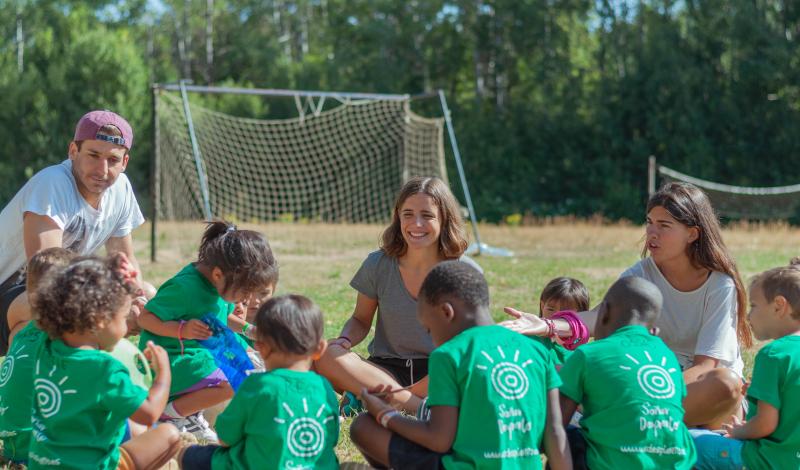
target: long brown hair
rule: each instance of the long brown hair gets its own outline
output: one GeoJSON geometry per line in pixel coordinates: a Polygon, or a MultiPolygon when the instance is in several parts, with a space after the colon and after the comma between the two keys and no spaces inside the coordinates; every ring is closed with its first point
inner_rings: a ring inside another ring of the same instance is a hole
{"type": "MultiPolygon", "coordinates": [[[[737,303],[737,334],[740,344],[747,348],[753,346],[753,335],[746,317],[747,305],[745,290],[736,265],[722,239],[719,221],[708,197],[702,190],[688,183],[671,182],[664,185],[649,198],[647,205],[647,214],[655,207],[663,207],[675,220],[688,227],[698,228],[698,238],[687,247],[687,254],[693,266],[723,273],[731,277],[735,283],[737,303]]],[[[642,258],[647,257],[647,246],[642,249],[642,258]]]]}
{"type": "Polygon", "coordinates": [[[425,194],[433,199],[440,212],[441,222],[441,230],[439,238],[439,252],[447,259],[455,259],[460,257],[467,248],[467,243],[463,220],[460,215],[458,203],[447,185],[439,177],[413,177],[404,184],[395,201],[391,223],[383,233],[381,248],[386,255],[397,258],[402,256],[406,253],[407,245],[401,231],[400,212],[403,204],[411,196],[417,194],[425,194]]]}

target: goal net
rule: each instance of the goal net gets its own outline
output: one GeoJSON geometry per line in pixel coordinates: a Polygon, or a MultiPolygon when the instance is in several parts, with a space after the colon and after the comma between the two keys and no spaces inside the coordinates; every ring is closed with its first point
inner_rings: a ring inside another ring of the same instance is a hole
{"type": "Polygon", "coordinates": [[[281,221],[362,222],[381,222],[389,219],[396,193],[406,179],[414,176],[435,175],[447,180],[444,160],[443,119],[424,118],[411,111],[409,99],[341,99],[338,106],[326,110],[321,102],[298,106],[299,117],[264,120],[232,116],[186,102],[179,93],[159,90],[156,99],[157,205],[159,218],[173,220],[204,219],[210,216],[243,222],[281,221]]]}
{"type": "Polygon", "coordinates": [[[678,181],[690,183],[702,189],[709,197],[718,215],[728,218],[754,220],[786,219],[800,217],[800,184],[780,187],[748,187],[727,185],[708,181],[693,177],[663,166],[657,165],[657,171],[661,182],[678,181]]]}

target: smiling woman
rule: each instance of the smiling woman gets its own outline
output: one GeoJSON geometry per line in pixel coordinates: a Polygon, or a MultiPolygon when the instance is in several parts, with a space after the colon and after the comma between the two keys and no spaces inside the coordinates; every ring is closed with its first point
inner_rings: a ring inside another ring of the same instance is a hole
{"type": "MultiPolygon", "coordinates": [[[[467,245],[463,224],[455,198],[442,180],[434,177],[417,177],[410,180],[403,186],[396,200],[391,223],[383,233],[381,248],[368,256],[350,283],[358,293],[353,315],[346,323],[339,337],[331,341],[328,350],[316,364],[317,371],[329,379],[338,390],[359,394],[362,388],[372,388],[378,385],[390,385],[393,390],[416,383],[427,375],[427,359],[433,348],[431,337],[417,320],[417,295],[425,277],[435,265],[444,260],[457,259],[479,266],[463,255],[467,245]],[[368,348],[370,356],[366,361],[350,351],[351,347],[365,340],[377,314],[375,336],[368,348]]],[[[393,405],[414,414],[422,400],[407,389],[392,395],[393,405]]]]}

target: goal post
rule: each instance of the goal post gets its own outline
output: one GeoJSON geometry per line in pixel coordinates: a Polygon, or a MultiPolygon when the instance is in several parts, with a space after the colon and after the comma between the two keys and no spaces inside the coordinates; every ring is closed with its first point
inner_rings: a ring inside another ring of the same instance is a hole
{"type": "Polygon", "coordinates": [[[795,218],[800,216],[800,184],[784,186],[762,187],[735,186],[701,179],[658,164],[655,156],[650,156],[648,160],[648,194],[652,195],[657,189],[657,179],[663,184],[670,181],[677,181],[690,183],[700,188],[707,194],[719,216],[730,218],[753,220],[771,220],[795,218]]]}
{"type": "Polygon", "coordinates": [[[446,126],[468,212],[475,242],[470,248],[473,254],[508,255],[512,253],[481,244],[477,221],[444,93],[417,95],[357,93],[195,86],[183,81],[177,84],[154,84],[153,91],[154,160],[151,167],[153,222],[151,237],[151,260],[157,260],[157,224],[160,219],[191,220],[223,218],[246,222],[288,221],[351,222],[384,222],[389,219],[397,190],[409,177],[427,175],[438,176],[447,181],[444,134],[446,126]],[[253,95],[294,100],[297,116],[281,119],[253,119],[224,114],[189,101],[188,93],[253,95]],[[410,104],[413,99],[439,98],[443,118],[427,118],[412,112],[410,104]]]}

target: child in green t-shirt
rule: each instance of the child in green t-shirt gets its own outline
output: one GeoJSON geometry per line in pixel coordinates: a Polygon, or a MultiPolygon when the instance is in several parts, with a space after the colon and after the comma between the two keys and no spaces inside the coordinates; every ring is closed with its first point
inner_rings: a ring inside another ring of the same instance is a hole
{"type": "MultiPolygon", "coordinates": [[[[540,296],[539,303],[540,317],[549,319],[559,312],[579,312],[589,310],[590,306],[590,300],[588,291],[583,283],[576,279],[565,277],[557,277],[548,282],[540,296]]],[[[550,353],[557,370],[563,366],[572,351],[550,337],[530,336],[532,340],[541,342],[550,353]]]]}
{"type": "Polygon", "coordinates": [[[749,321],[758,340],[774,340],[761,348],[755,359],[751,384],[747,391],[747,399],[750,405],[746,423],[733,416],[733,424],[723,425],[725,436],[707,431],[692,431],[698,450],[698,469],[795,469],[800,468],[800,388],[800,268],[793,259],[793,265],[769,270],[756,277],[750,287],[750,304],[749,321]]]}
{"type": "Polygon", "coordinates": [[[430,420],[420,421],[402,416],[387,403],[385,396],[393,392],[382,387],[371,391],[362,390],[362,399],[369,412],[355,418],[350,430],[352,439],[371,464],[398,469],[411,468],[429,468],[536,469],[542,466],[540,450],[543,441],[549,464],[555,469],[571,468],[569,451],[561,421],[557,387],[561,384],[548,352],[540,344],[493,323],[489,310],[488,286],[481,273],[466,263],[448,261],[439,264],[428,274],[419,291],[416,316],[438,346],[429,356],[429,390],[430,420]]]}
{"type": "MultiPolygon", "coordinates": [[[[40,345],[46,336],[33,322],[29,323],[15,335],[0,371],[0,438],[3,444],[3,456],[13,463],[27,463],[31,434],[31,410],[33,406],[33,375],[36,353],[40,345]]],[[[31,257],[26,268],[26,291],[30,297],[34,296],[40,281],[49,270],[66,266],[75,255],[69,250],[58,247],[42,250],[31,257]]]]}
{"type": "MultiPolygon", "coordinates": [[[[227,378],[209,350],[198,341],[211,337],[211,329],[202,319],[209,315],[239,332],[249,328],[248,324],[233,314],[235,305],[266,286],[276,284],[278,271],[276,262],[266,238],[258,232],[247,230],[238,230],[234,225],[219,221],[208,224],[201,242],[197,261],[188,265],[161,286],[153,299],[148,302],[138,321],[141,328],[140,348],[144,348],[149,340],[165,348],[169,356],[173,375],[170,402],[164,412],[163,420],[172,423],[182,431],[190,432],[203,441],[215,442],[217,437],[203,416],[204,410],[229,400],[234,392],[227,378]]],[[[239,345],[246,351],[249,347],[244,339],[238,337],[239,345]]]]}
{"type": "Polygon", "coordinates": [[[334,450],[339,435],[338,404],[336,394],[327,380],[311,370],[312,364],[325,350],[326,342],[323,338],[324,321],[319,308],[307,298],[299,295],[288,295],[271,299],[261,306],[256,316],[257,336],[255,344],[265,363],[267,372],[249,375],[244,381],[226,410],[216,420],[219,445],[193,446],[185,449],[178,459],[183,469],[273,468],[310,469],[337,469],[338,463],[334,450]]]}
{"type": "Polygon", "coordinates": [[[561,407],[565,424],[569,422],[578,405],[583,405],[583,416],[580,420],[580,428],[572,427],[567,428],[574,469],[605,469],[654,468],[690,469],[695,461],[695,447],[683,421],[684,411],[682,403],[686,390],[678,360],[661,339],[653,335],[653,325],[661,310],[662,295],[656,286],[642,278],[630,277],[618,280],[611,287],[599,307],[594,341],[578,348],[569,358],[561,369],[561,407]]]}
{"type": "Polygon", "coordinates": [[[153,384],[148,391],[132,383],[129,372],[123,364],[105,351],[111,351],[127,331],[127,318],[131,308],[133,285],[115,257],[108,260],[87,257],[75,260],[67,267],[51,271],[42,281],[31,300],[34,322],[48,336],[37,350],[33,375],[34,400],[32,414],[32,438],[29,453],[29,468],[34,469],[56,465],[68,468],[114,469],[119,468],[157,468],[165,464],[179,449],[180,439],[177,429],[170,425],[163,425],[138,435],[123,443],[127,420],[148,426],[155,423],[166,405],[170,380],[170,371],[166,351],[150,343],[145,353],[156,373],[153,384]]]}

